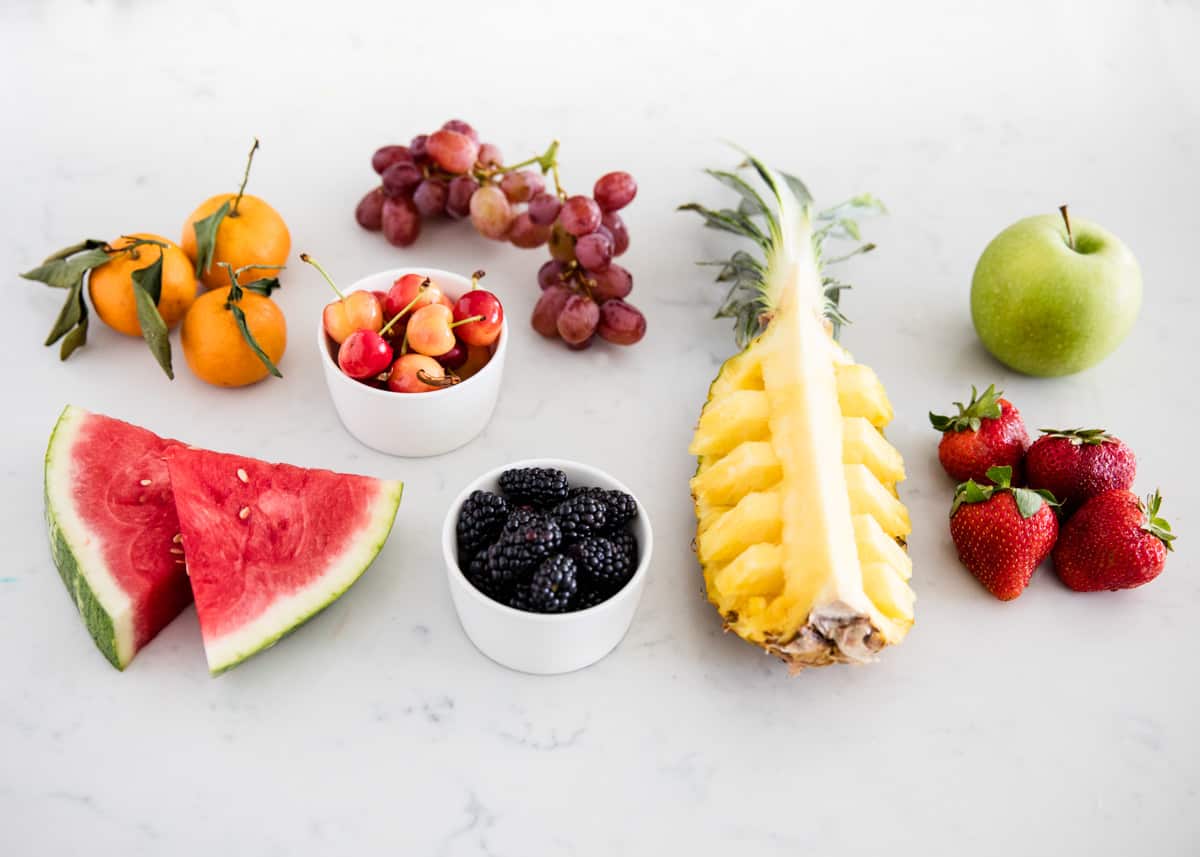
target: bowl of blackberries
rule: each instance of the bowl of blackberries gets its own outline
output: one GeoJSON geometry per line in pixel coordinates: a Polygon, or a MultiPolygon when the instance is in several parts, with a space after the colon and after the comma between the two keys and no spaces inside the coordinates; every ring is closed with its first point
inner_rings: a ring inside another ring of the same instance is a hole
{"type": "Polygon", "coordinates": [[[450,507],[442,534],[450,591],[464,631],[481,652],[502,665],[527,673],[554,674],[577,670],[600,660],[617,646],[629,628],[641,596],[652,551],[652,531],[643,507],[622,483],[594,467],[566,460],[540,459],[519,462],[490,471],[466,487],[450,507]]]}

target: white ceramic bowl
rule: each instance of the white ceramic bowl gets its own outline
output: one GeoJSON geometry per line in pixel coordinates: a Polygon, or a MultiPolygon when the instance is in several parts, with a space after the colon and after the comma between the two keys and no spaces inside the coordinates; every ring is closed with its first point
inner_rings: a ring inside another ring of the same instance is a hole
{"type": "MultiPolygon", "coordinates": [[[[473,376],[451,387],[422,393],[399,393],[374,388],[346,376],[340,369],[331,353],[322,322],[317,325],[317,346],[331,398],[342,423],[353,436],[366,445],[387,454],[409,457],[425,457],[443,454],[464,445],[478,435],[490,420],[498,399],[507,349],[508,323],[506,316],[490,361],[473,376]]],[[[428,276],[453,300],[471,288],[471,280],[460,275],[434,268],[406,267],[376,273],[361,279],[343,292],[366,290],[387,291],[398,277],[410,273],[428,276]]]]}
{"type": "Polygon", "coordinates": [[[456,524],[462,504],[474,490],[499,491],[498,478],[504,470],[521,467],[555,467],[565,472],[572,485],[596,486],[632,493],[622,483],[596,468],[576,462],[553,459],[531,459],[496,468],[469,484],[451,504],[444,522],[442,542],[450,592],[463,629],[474,645],[485,655],[504,666],[526,673],[548,675],[575,671],[599,661],[617,646],[630,626],[643,591],[653,551],[652,531],[645,508],[638,500],[639,514],[631,526],[639,545],[639,563],[630,581],[609,599],[588,609],[560,614],[538,614],[514,609],[491,599],[475,587],[464,575],[457,561],[456,524]]]}

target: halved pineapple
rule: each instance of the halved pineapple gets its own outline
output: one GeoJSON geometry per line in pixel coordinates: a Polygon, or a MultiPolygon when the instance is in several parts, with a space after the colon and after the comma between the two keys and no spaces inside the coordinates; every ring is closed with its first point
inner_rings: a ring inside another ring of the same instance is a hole
{"type": "Polygon", "coordinates": [[[872,369],[857,363],[832,335],[843,320],[837,307],[837,288],[822,280],[817,261],[821,241],[847,221],[831,216],[813,237],[806,193],[800,184],[749,159],[778,204],[768,208],[759,194],[736,174],[716,173],[725,184],[736,187],[746,201],[739,211],[713,211],[692,205],[712,226],[753,236],[769,253],[765,266],[743,252],[726,264],[722,278],[738,280],[723,313],[737,316],[749,341],[746,349],[725,363],[711,387],[690,450],[701,459],[691,485],[699,523],[696,544],[709,596],[732,631],[787,661],[795,669],[838,662],[868,662],[883,646],[900,642],[912,624],[914,595],[908,584],[913,569],[904,548],[911,521],[895,490],[905,474],[901,455],[881,434],[894,412],[882,385],[872,369]],[[762,230],[747,214],[763,215],[768,229],[762,230]],[[738,289],[751,294],[748,301],[737,303],[738,289]]]}

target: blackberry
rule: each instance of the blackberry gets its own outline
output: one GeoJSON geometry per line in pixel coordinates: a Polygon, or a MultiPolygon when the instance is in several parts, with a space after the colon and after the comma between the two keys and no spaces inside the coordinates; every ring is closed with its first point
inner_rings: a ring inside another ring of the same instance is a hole
{"type": "Polygon", "coordinates": [[[531,604],[536,612],[549,613],[564,612],[568,607],[577,589],[576,564],[569,556],[558,554],[544,560],[534,572],[529,585],[529,596],[531,604]]]}
{"type": "Polygon", "coordinates": [[[638,505],[636,500],[630,495],[624,492],[616,490],[603,491],[603,499],[608,509],[607,522],[607,529],[613,532],[638,516],[638,505]]]}
{"type": "Polygon", "coordinates": [[[550,468],[519,468],[504,471],[499,478],[500,487],[511,503],[519,505],[528,503],[540,509],[550,508],[566,499],[568,494],[567,476],[561,470],[550,468]]]}
{"type": "Polygon", "coordinates": [[[601,532],[607,524],[607,504],[595,494],[581,494],[557,504],[552,513],[553,517],[557,520],[562,530],[564,538],[568,544],[576,542],[588,536],[601,532]]]}
{"type": "Polygon", "coordinates": [[[637,539],[632,533],[625,529],[622,529],[615,532],[608,534],[607,538],[627,557],[631,568],[636,569],[639,561],[639,551],[637,539]]]}
{"type": "Polygon", "coordinates": [[[521,583],[512,588],[503,602],[514,609],[521,610],[528,612],[534,612],[531,596],[530,587],[528,583],[521,583]]]}
{"type": "Polygon", "coordinates": [[[509,515],[510,509],[506,499],[492,492],[476,490],[464,502],[460,511],[456,528],[457,538],[460,555],[472,558],[483,549],[495,542],[509,515]]]}
{"type": "Polygon", "coordinates": [[[607,538],[601,537],[589,537],[572,546],[568,551],[577,564],[582,578],[591,583],[593,587],[606,593],[616,592],[632,575],[634,568],[627,553],[607,538]]]}
{"type": "Polygon", "coordinates": [[[602,603],[611,597],[610,593],[594,588],[580,589],[571,605],[573,610],[584,610],[602,603]]]}
{"type": "Polygon", "coordinates": [[[487,550],[482,550],[473,557],[465,568],[465,575],[474,587],[492,599],[503,601],[506,589],[500,582],[494,581],[488,569],[487,558],[488,554],[487,550]]]}
{"type": "Polygon", "coordinates": [[[486,567],[493,586],[507,586],[514,583],[542,561],[558,550],[562,542],[562,531],[555,520],[539,513],[518,511],[511,515],[498,541],[487,550],[486,567]]]}

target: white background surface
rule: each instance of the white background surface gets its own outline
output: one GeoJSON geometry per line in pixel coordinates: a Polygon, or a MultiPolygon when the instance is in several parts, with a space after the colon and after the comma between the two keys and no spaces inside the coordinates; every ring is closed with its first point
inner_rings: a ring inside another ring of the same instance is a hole
{"type": "Polygon", "coordinates": [[[296,4],[6,1],[0,12],[0,112],[5,118],[0,270],[6,271],[0,609],[0,853],[562,855],[750,852],[762,854],[1195,854],[1200,849],[1196,543],[1200,503],[1193,449],[1196,368],[1200,10],[1194,2],[819,3],[569,4],[326,4],[318,14],[296,4]],[[718,140],[734,139],[804,178],[825,203],[869,189],[893,212],[865,227],[881,249],[853,265],[846,345],[881,373],[898,411],[890,433],[908,462],[919,621],[906,643],[869,668],[834,668],[789,679],[782,666],[720,631],[692,558],[686,445],[709,380],[733,346],[726,322],[709,320],[719,292],[692,263],[728,247],[675,205],[727,199],[699,170],[735,161],[718,140]],[[264,141],[249,188],[286,215],[296,251],[310,251],[344,281],[402,263],[486,270],[516,323],[504,393],[491,428],[471,446],[434,461],[391,460],[355,444],[339,426],[320,379],[309,332],[329,294],[314,273],[294,263],[278,296],[292,327],[283,380],[233,392],[204,387],[185,368],[168,384],[141,345],[94,324],[89,345],[66,365],[40,345],[62,295],[14,276],[77,238],[149,230],[176,237],[195,204],[236,184],[251,135],[264,141]],[[121,675],[97,654],[51,566],[41,519],[41,457],[53,421],[67,401],[143,424],[163,434],[246,454],[405,479],[408,488],[394,534],[377,564],[337,605],[278,647],[217,680],[208,678],[193,612],[183,614],[121,675]],[[592,669],[552,680],[513,674],[480,657],[460,631],[442,578],[437,535],[446,502],[476,473],[511,459],[541,455],[580,458],[612,472],[642,495],[658,535],[655,567],[632,631],[616,653],[592,669]],[[1133,593],[1073,595],[1044,567],[1018,602],[997,603],[956,563],[945,520],[951,494],[925,414],[992,380],[1004,385],[1031,425],[1105,425],[1137,449],[1140,492],[1161,485],[1180,546],[1160,581],[1133,593]],[[400,252],[353,224],[352,206],[372,182],[371,150],[434,128],[450,115],[466,117],[515,159],[561,139],[565,183],[584,192],[604,170],[627,168],[640,180],[628,260],[651,331],[638,348],[571,354],[525,328],[542,253],[491,244],[462,225],[432,227],[416,247],[400,252]],[[987,240],[1010,221],[1068,202],[1126,239],[1142,262],[1146,286],[1142,317],[1124,347],[1098,369],[1057,381],[1015,377],[984,355],[971,330],[966,304],[971,267],[987,240]]]}

